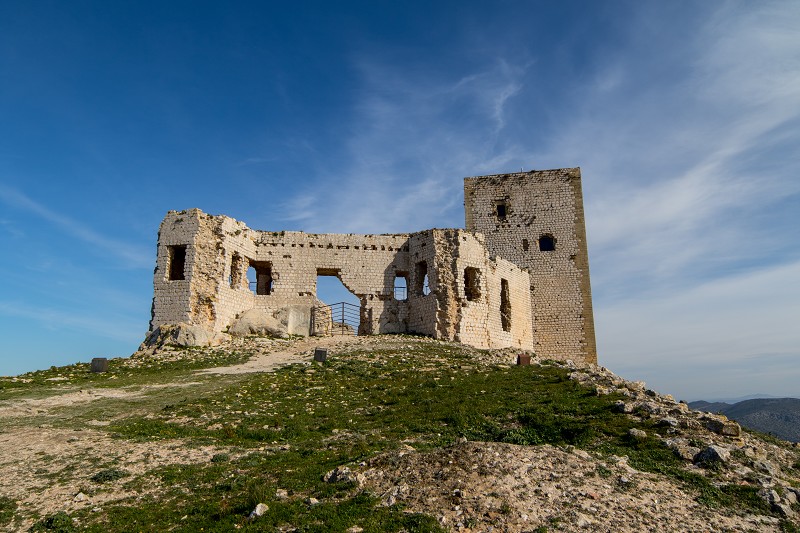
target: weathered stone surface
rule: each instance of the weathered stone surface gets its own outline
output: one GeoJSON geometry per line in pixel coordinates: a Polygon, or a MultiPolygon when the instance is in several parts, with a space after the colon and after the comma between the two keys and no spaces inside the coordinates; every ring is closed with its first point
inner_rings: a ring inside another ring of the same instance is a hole
{"type": "Polygon", "coordinates": [[[730,451],[718,445],[711,445],[696,454],[693,460],[695,464],[707,466],[719,465],[728,462],[730,459],[730,451]]]}
{"type": "Polygon", "coordinates": [[[250,518],[256,518],[264,515],[269,509],[267,505],[263,503],[258,503],[253,511],[249,515],[250,518]]]}
{"type": "Polygon", "coordinates": [[[236,336],[246,336],[250,335],[265,336],[284,338],[288,337],[287,325],[274,316],[273,312],[258,308],[254,308],[244,312],[235,320],[229,329],[230,334],[236,336]]]}
{"type": "Polygon", "coordinates": [[[686,461],[693,461],[694,459],[700,451],[700,449],[696,447],[691,446],[682,444],[678,444],[671,448],[675,454],[675,455],[686,461]]]}
{"type": "Polygon", "coordinates": [[[753,462],[753,468],[760,472],[769,474],[771,476],[775,476],[779,473],[779,469],[771,462],[767,460],[763,459],[761,460],[757,460],[753,462]]]}
{"type": "Polygon", "coordinates": [[[665,418],[661,418],[658,422],[658,425],[665,427],[671,427],[676,428],[679,424],[679,423],[677,419],[673,417],[663,417],[665,418]]]}
{"type": "Polygon", "coordinates": [[[149,347],[170,345],[185,347],[209,346],[214,338],[205,328],[199,326],[183,323],[178,324],[163,324],[148,334],[142,347],[149,347]]]}
{"type": "Polygon", "coordinates": [[[323,476],[323,480],[327,483],[337,483],[341,482],[346,483],[353,483],[360,486],[362,483],[364,478],[362,474],[353,472],[349,467],[344,466],[340,466],[328,472],[323,476]]]}
{"type": "Polygon", "coordinates": [[[628,432],[628,434],[632,437],[637,440],[643,440],[647,438],[647,434],[645,431],[635,428],[631,428],[628,432]]]}
{"type": "Polygon", "coordinates": [[[614,409],[616,412],[625,413],[629,414],[633,412],[634,408],[633,404],[621,400],[617,400],[614,405],[614,409]]]}
{"type": "Polygon", "coordinates": [[[704,416],[704,422],[709,430],[721,435],[733,437],[737,437],[741,435],[741,428],[738,423],[729,420],[723,415],[709,415],[704,416]]]}
{"type": "Polygon", "coordinates": [[[540,357],[591,362],[597,361],[593,317],[580,168],[525,172],[469,178],[464,181],[464,199],[467,230],[483,234],[490,254],[501,257],[529,270],[531,279],[530,293],[533,316],[533,349],[540,357]]]}

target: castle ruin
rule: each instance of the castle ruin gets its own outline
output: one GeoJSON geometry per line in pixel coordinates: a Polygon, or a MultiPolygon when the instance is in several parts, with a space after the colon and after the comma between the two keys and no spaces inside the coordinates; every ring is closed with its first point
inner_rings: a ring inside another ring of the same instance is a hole
{"type": "Polygon", "coordinates": [[[321,333],[312,311],[320,305],[316,292],[317,276],[336,276],[360,301],[358,334],[413,333],[454,341],[481,348],[517,348],[534,351],[541,357],[589,362],[597,361],[586,241],[580,169],[570,168],[465,178],[464,189],[466,229],[433,229],[407,234],[314,234],[296,231],[257,231],[227,216],[211,216],[197,209],[168,213],[160,225],[150,332],[187,325],[205,332],[209,343],[219,339],[245,314],[256,312],[281,320],[288,333],[302,335],[321,333]],[[247,276],[248,268],[256,271],[252,291],[247,276]],[[397,291],[398,279],[407,290],[397,291]]]}

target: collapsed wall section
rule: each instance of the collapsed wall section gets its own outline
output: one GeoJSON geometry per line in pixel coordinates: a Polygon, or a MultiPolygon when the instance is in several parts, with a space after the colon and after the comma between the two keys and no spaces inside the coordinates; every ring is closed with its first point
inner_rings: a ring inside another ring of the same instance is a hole
{"type": "Polygon", "coordinates": [[[531,328],[530,278],[525,270],[501,258],[490,258],[483,241],[483,236],[457,229],[431,230],[434,242],[437,283],[436,299],[438,306],[436,320],[436,337],[457,340],[465,344],[482,348],[494,348],[513,347],[529,350],[533,349],[531,328]]]}
{"type": "Polygon", "coordinates": [[[464,186],[466,227],[470,231],[483,233],[488,252],[529,270],[531,281],[529,289],[532,309],[531,325],[535,352],[542,357],[562,359],[570,358],[591,362],[597,362],[580,169],[572,168],[466,178],[464,186]]]}

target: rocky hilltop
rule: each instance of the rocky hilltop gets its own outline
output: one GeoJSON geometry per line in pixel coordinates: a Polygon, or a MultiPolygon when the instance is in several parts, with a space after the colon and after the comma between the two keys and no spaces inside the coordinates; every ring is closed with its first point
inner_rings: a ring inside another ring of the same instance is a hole
{"type": "Polygon", "coordinates": [[[792,398],[761,398],[741,401],[736,403],[698,401],[688,403],[692,408],[705,411],[723,414],[737,421],[747,428],[770,434],[782,439],[794,442],[800,442],[800,399],[792,398]]]}
{"type": "Polygon", "coordinates": [[[788,442],[745,431],[725,416],[698,411],[647,388],[644,383],[625,381],[603,367],[540,360],[533,356],[529,366],[517,366],[514,350],[486,351],[420,337],[384,336],[281,340],[251,336],[214,349],[189,349],[172,346],[150,347],[127,358],[110,360],[108,372],[93,374],[85,363],[0,380],[0,528],[7,531],[232,531],[577,531],[797,531],[800,489],[800,449],[788,442]],[[314,348],[327,349],[327,361],[313,363],[314,348]]]}

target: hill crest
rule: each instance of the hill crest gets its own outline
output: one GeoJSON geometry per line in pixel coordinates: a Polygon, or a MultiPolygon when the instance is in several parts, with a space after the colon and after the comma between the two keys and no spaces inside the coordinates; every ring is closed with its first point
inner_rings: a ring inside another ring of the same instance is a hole
{"type": "Polygon", "coordinates": [[[10,531],[61,523],[95,532],[164,529],[280,531],[321,528],[344,531],[457,530],[555,531],[588,528],[599,531],[705,529],[771,531],[797,526],[797,486],[800,482],[800,452],[788,443],[743,432],[724,416],[698,412],[637,382],[628,382],[601,367],[537,360],[527,367],[514,366],[515,350],[483,351],[453,343],[402,336],[290,340],[246,338],[217,349],[161,349],[111,361],[108,374],[89,374],[87,365],[76,365],[0,380],[0,427],[5,450],[0,468],[0,526],[10,531]],[[310,361],[316,344],[330,349],[324,366],[310,361]]]}

